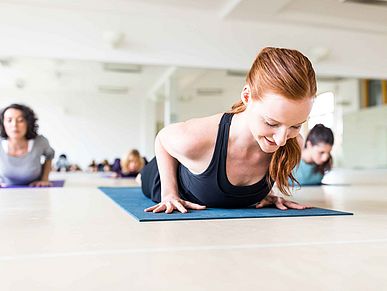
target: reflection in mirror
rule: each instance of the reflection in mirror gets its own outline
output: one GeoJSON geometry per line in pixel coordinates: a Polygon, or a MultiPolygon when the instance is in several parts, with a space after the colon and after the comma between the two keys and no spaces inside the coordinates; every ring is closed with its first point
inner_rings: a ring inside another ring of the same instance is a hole
{"type": "Polygon", "coordinates": [[[190,118],[204,116],[227,110],[239,98],[240,90],[244,83],[245,72],[239,72],[223,70],[183,68],[133,64],[102,63],[90,61],[26,58],[7,58],[0,60],[0,103],[1,109],[12,103],[26,104],[34,109],[39,119],[39,132],[48,138],[58,157],[61,153],[65,153],[73,163],[78,163],[84,170],[93,159],[98,161],[105,159],[112,161],[116,158],[120,157],[130,149],[136,148],[150,159],[153,155],[154,138],[158,130],[168,123],[186,120],[190,118]]]}
{"type": "MultiPolygon", "coordinates": [[[[39,117],[39,132],[47,137],[56,152],[56,158],[63,153],[67,154],[70,161],[79,165],[85,170],[92,160],[101,161],[105,159],[112,162],[134,148],[149,159],[154,156],[154,139],[157,132],[167,124],[182,121],[196,117],[202,117],[228,110],[234,102],[240,98],[240,93],[245,81],[246,72],[221,69],[195,68],[136,64],[105,63],[90,61],[48,59],[14,57],[0,59],[0,103],[1,109],[12,103],[23,103],[33,108],[39,117]]],[[[359,115],[360,99],[359,80],[355,79],[322,76],[318,77],[318,94],[309,123],[305,124],[301,132],[305,137],[308,129],[318,122],[332,128],[335,134],[335,146],[333,152],[336,166],[353,166],[354,161],[353,157],[358,148],[353,144],[364,143],[364,139],[355,143],[357,136],[350,136],[351,128],[360,126],[350,120],[352,115],[359,115]],[[348,127],[346,140],[343,135],[344,127],[348,127]],[[326,108],[320,104],[330,105],[326,108]]],[[[371,162],[371,156],[359,155],[371,162]]],[[[385,163],[379,157],[375,161],[385,163]]]]}

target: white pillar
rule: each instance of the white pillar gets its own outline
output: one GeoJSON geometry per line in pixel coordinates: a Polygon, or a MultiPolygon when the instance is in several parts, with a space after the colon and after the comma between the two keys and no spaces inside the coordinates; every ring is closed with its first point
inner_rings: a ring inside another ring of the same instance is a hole
{"type": "Polygon", "coordinates": [[[164,126],[166,126],[170,124],[178,121],[177,110],[177,96],[178,96],[176,80],[174,75],[172,73],[166,80],[164,84],[164,126]]]}

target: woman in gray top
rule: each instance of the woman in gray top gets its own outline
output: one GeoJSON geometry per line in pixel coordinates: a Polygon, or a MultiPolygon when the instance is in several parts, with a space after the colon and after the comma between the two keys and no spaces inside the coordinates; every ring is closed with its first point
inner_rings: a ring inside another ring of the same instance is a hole
{"type": "Polygon", "coordinates": [[[37,134],[38,127],[37,122],[37,117],[32,109],[24,105],[16,104],[12,104],[1,111],[0,118],[0,186],[13,185],[28,185],[38,187],[51,186],[48,178],[54,156],[54,150],[51,148],[47,139],[41,135],[37,134]],[[41,159],[43,155],[44,163],[42,164],[41,159]]]}

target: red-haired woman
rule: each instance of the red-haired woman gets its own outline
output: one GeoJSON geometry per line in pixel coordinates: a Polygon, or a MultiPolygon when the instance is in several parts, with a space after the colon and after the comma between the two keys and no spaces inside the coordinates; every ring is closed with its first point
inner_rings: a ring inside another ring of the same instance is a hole
{"type": "Polygon", "coordinates": [[[156,138],[155,145],[156,158],[143,168],[141,175],[143,193],[157,203],[144,211],[163,212],[170,213],[175,210],[185,213],[189,209],[199,210],[208,207],[231,208],[248,207],[254,205],[258,208],[273,204],[280,209],[303,209],[307,207],[277,196],[271,191],[274,182],[282,194],[290,194],[288,179],[293,180],[292,170],[300,162],[302,139],[299,133],[301,125],[305,122],[311,110],[316,91],[315,73],[309,60],[302,54],[295,50],[267,47],[260,51],[249,72],[239,100],[229,112],[169,125],[160,131],[156,138]]]}

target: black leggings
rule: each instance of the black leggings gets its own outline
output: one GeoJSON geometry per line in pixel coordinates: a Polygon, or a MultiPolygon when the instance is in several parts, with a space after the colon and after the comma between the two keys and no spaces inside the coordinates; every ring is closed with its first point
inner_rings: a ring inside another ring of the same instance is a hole
{"type": "Polygon", "coordinates": [[[153,201],[157,203],[161,202],[161,188],[160,177],[157,164],[156,158],[154,158],[146,165],[145,165],[141,172],[141,185],[144,195],[151,199],[153,201]]]}

